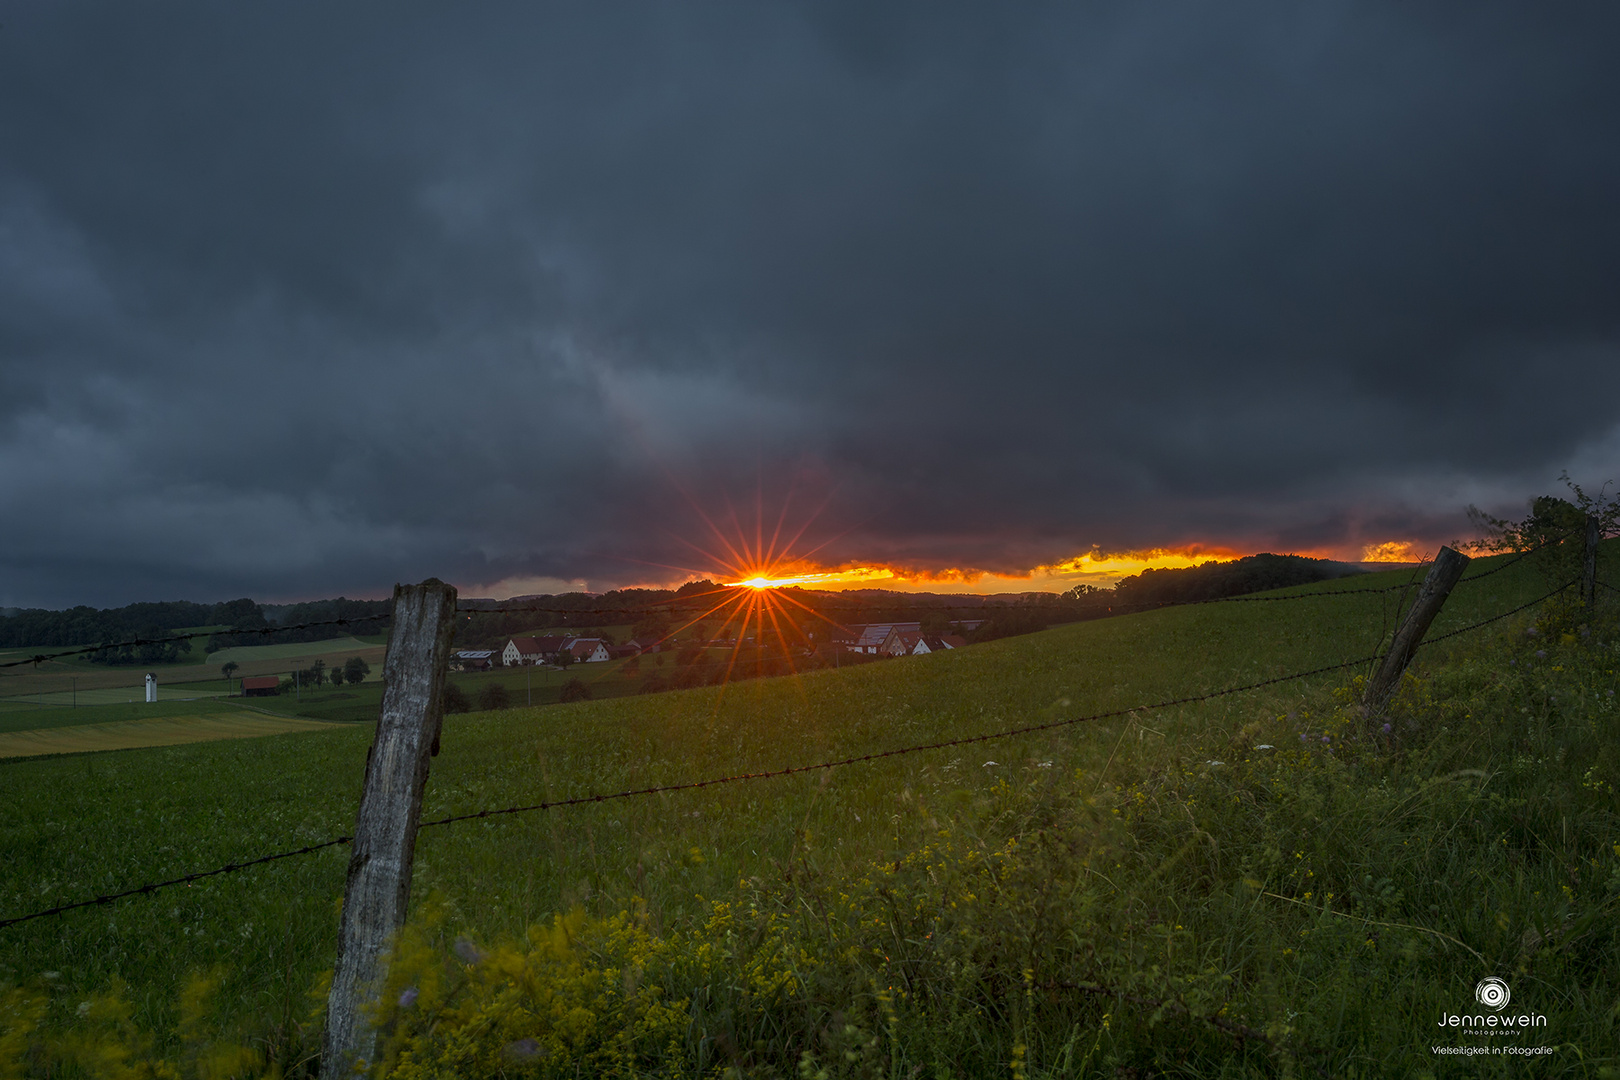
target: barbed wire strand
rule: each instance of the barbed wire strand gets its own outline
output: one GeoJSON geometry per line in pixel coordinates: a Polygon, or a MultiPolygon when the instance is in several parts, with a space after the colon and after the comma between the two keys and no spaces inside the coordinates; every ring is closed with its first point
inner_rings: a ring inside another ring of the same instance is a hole
{"type": "MultiPolygon", "coordinates": [[[[519,806],[451,815],[420,823],[419,829],[500,816],[705,788],[749,780],[769,779],[876,761],[925,751],[969,745],[1188,704],[1193,704],[1353,667],[1379,659],[1375,654],[1212,692],[977,735],[905,747],[805,765],[601,794],[594,794],[519,806]]],[[[234,863],[225,866],[0,921],[0,929],[37,919],[231,872],[352,842],[352,836],[342,836],[314,845],[234,863]]],[[[1574,584],[1573,580],[1537,599],[1500,614],[1421,642],[1418,648],[1489,625],[1551,598],[1574,584]]]]}
{"type": "Polygon", "coordinates": [[[196,872],[164,881],[150,883],[116,893],[102,895],[88,900],[62,905],[23,916],[0,920],[0,929],[48,916],[61,914],[81,908],[100,905],[137,895],[152,893],[159,889],[190,883],[210,877],[231,873],[254,866],[312,853],[327,848],[352,842],[353,836],[341,836],[320,843],[230,864],[211,870],[196,872]]]}

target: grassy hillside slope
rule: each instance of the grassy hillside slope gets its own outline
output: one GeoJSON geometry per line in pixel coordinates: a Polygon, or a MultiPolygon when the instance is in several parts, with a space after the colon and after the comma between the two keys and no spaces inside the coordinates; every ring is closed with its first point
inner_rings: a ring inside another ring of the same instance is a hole
{"type": "MultiPolygon", "coordinates": [[[[402,1069],[463,1054],[458,1074],[593,1060],[595,1070],[739,1071],[744,1075],[1234,1075],[1295,1071],[1395,1075],[1435,1069],[1436,1016],[1470,1009],[1476,980],[1497,973],[1550,1025],[1531,1040],[1576,1047],[1554,1060],[1571,1075],[1613,1060],[1614,913],[1620,866],[1613,620],[1542,612],[1535,637],[1518,617],[1426,650],[1385,734],[1345,708],[1355,668],[1233,695],[813,772],[426,828],[419,839],[414,897],[425,913],[411,991],[451,995],[474,1027],[419,1028],[408,1009],[395,1018],[402,1069]],[[552,972],[535,985],[570,988],[593,1021],[569,1028],[538,1007],[492,1018],[482,994],[493,971],[552,972]],[[516,943],[473,965],[450,941],[516,943]]],[[[1374,575],[1289,591],[1311,599],[1202,605],[1075,625],[950,653],[722,688],[449,718],[430,781],[424,818],[804,765],[1188,698],[1371,654],[1394,624],[1395,595],[1329,594],[1390,584],[1398,575],[1374,575]]],[[[0,917],[326,839],[351,827],[370,730],[360,725],[327,733],[0,764],[0,917]]],[[[73,1030],[78,1002],[122,980],[137,1024],[179,1054],[177,996],[189,973],[223,965],[207,1019],[289,1066],[311,1045],[311,988],[330,964],[347,852],[343,847],[0,931],[0,978],[44,995],[61,1030],[73,1030]]],[[[1531,560],[1458,588],[1430,637],[1534,600],[1550,586],[1531,560]]],[[[1509,1069],[1504,1059],[1475,1059],[1473,1070],[1509,1069]]]]}

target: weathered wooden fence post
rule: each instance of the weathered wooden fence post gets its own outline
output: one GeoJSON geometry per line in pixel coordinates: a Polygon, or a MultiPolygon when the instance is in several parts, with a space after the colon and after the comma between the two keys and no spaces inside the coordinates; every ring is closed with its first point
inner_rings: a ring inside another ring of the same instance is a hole
{"type": "Polygon", "coordinates": [[[1600,522],[1596,515],[1588,515],[1586,521],[1585,544],[1582,577],[1582,593],[1584,605],[1590,609],[1595,603],[1596,579],[1596,555],[1601,536],[1600,522]]]}
{"type": "Polygon", "coordinates": [[[1389,650],[1367,686],[1362,702],[1368,716],[1373,717],[1383,712],[1399,683],[1400,679],[1428,628],[1471,559],[1448,547],[1442,547],[1422,585],[1411,609],[1396,633],[1389,650]]]}
{"type": "Polygon", "coordinates": [[[383,670],[384,689],[379,722],[369,754],[347,876],[335,973],[330,991],[321,1070],[323,1078],[344,1077],[369,1067],[375,1057],[375,1033],[365,1011],[373,1002],[384,971],[383,955],[405,920],[411,883],[414,849],[430,755],[437,753],[443,683],[457,597],[455,588],[431,579],[417,586],[396,585],[393,622],[383,670]]]}

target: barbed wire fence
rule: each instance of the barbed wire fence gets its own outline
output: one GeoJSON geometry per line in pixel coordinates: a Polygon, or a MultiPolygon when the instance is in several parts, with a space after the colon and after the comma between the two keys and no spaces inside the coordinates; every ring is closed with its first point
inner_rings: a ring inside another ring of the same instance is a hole
{"type": "MultiPolygon", "coordinates": [[[[1208,701],[1366,665],[1381,658],[1377,653],[1212,691],[984,733],[805,764],[610,792],[588,794],[555,800],[459,813],[421,822],[419,828],[438,827],[468,821],[708,788],[747,781],[766,780],[872,762],[928,751],[972,745],[1208,701]]],[[[71,911],[104,904],[319,851],[354,841],[352,835],[343,835],[310,845],[234,862],[217,867],[0,920],[0,929],[71,911]]],[[[1484,628],[1539,605],[1576,585],[1572,580],[1528,602],[1454,630],[1424,639],[1423,647],[1484,628]]]]}
{"type": "MultiPolygon", "coordinates": [[[[421,760],[416,785],[408,796],[413,800],[404,842],[405,879],[402,894],[409,892],[409,865],[419,829],[451,826],[456,823],[703,789],[744,782],[763,781],[866,764],[919,753],[972,745],[1118,718],[1135,714],[1191,705],[1344,670],[1390,658],[1376,653],[1211,691],[1003,729],[814,762],[608,792],[600,792],[535,803],[478,809],[420,822],[421,787],[425,783],[427,746],[420,739],[416,751],[421,760]]],[[[100,906],[284,860],[293,859],[343,845],[356,845],[350,864],[350,887],[352,891],[362,846],[368,843],[366,805],[376,781],[369,763],[360,821],[354,835],[343,835],[293,849],[248,858],[213,868],[141,885],[0,920],[0,930],[94,906],[100,906]]],[[[1480,629],[1544,603],[1576,585],[1581,585],[1588,604],[1597,585],[1614,592],[1616,587],[1596,577],[1593,558],[1589,552],[1584,576],[1566,582],[1541,596],[1481,620],[1423,640],[1430,612],[1416,632],[1419,639],[1412,651],[1480,629]]],[[[433,585],[449,597],[442,611],[427,684],[440,691],[454,616],[488,610],[455,606],[454,590],[433,581],[411,589],[426,589],[433,585]]],[[[1401,592],[1404,596],[1415,584],[1410,581],[1399,585],[1375,589],[1324,589],[1280,596],[1211,598],[1190,603],[1273,602],[1401,592]]],[[[367,620],[340,618],[279,627],[254,628],[232,633],[269,635],[318,628],[344,626],[367,620]]],[[[1478,581],[1501,571],[1534,553],[1532,548],[1482,573],[1464,575],[1460,567],[1441,588],[1440,603],[1453,585],[1478,581]]],[[[8,668],[97,652],[110,647],[103,644],[22,658],[0,664],[8,668]]],[[[324,1056],[330,1062],[368,1056],[367,1043],[330,1043],[324,1056]]],[[[327,1038],[345,1014],[358,1015],[359,1001],[340,1002],[338,992],[334,990],[327,1038]]],[[[432,753],[437,753],[437,725],[440,719],[436,704],[428,703],[414,722],[432,727],[432,753]]],[[[156,638],[138,638],[114,647],[154,644],[208,637],[214,632],[200,632],[156,638]]],[[[378,745],[384,740],[390,701],[385,695],[383,721],[378,724],[378,745]]],[[[1423,585],[1428,592],[1443,568],[1436,561],[1423,585]]],[[[382,941],[398,927],[384,927],[379,934],[368,928],[363,931],[382,941]]],[[[1420,596],[1407,616],[1413,622],[1425,600],[1420,596]]],[[[538,604],[496,612],[545,610],[538,604]]],[[[350,934],[349,903],[345,904],[345,935],[350,934]]],[[[556,613],[585,614],[580,609],[562,608],[556,613]]],[[[396,592],[396,613],[402,601],[404,587],[396,592]]],[[[340,945],[339,974],[343,972],[345,957],[340,945]]],[[[391,644],[388,672],[395,671],[391,644]]],[[[669,611],[668,604],[643,610],[669,611]]],[[[982,606],[971,608],[964,604],[960,610],[985,611],[982,606]]],[[[421,667],[423,658],[419,650],[414,662],[421,667]]],[[[1449,552],[1466,566],[1467,558],[1449,552]]],[[[1029,606],[1013,606],[1013,610],[1029,610],[1029,606]]],[[[607,609],[620,615],[627,609],[607,609]]]]}

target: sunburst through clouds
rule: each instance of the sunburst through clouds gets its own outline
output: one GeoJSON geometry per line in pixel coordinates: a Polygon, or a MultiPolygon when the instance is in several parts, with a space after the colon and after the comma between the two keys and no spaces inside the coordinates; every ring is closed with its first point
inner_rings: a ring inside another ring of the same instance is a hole
{"type": "Polygon", "coordinates": [[[676,567],[706,580],[721,579],[712,589],[680,592],[683,599],[705,605],[699,613],[684,615],[684,622],[670,630],[668,637],[680,638],[703,626],[706,649],[726,649],[722,685],[737,677],[797,673],[819,644],[828,642],[839,625],[788,591],[792,587],[815,587],[849,580],[847,573],[819,568],[810,560],[824,544],[802,551],[798,548],[815,515],[811,515],[794,530],[788,527],[790,501],[785,502],[772,527],[767,531],[762,501],[756,503],[751,537],[734,509],[729,509],[724,525],[698,510],[711,542],[708,546],[677,538],[708,564],[708,568],[676,567]]]}

